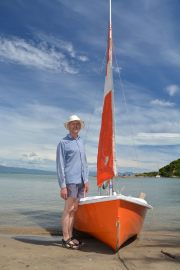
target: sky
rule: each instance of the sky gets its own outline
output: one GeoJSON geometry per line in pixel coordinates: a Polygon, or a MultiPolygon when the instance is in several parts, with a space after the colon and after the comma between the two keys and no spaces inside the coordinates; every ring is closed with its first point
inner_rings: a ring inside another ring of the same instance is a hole
{"type": "MultiPolygon", "coordinates": [[[[33,168],[55,171],[56,148],[58,143],[67,133],[63,124],[72,114],[76,114],[85,121],[86,127],[81,132],[81,136],[85,142],[86,152],[90,170],[95,170],[104,88],[106,43],[109,12],[109,5],[108,0],[1,0],[0,5],[0,150],[0,165],[29,168],[33,168]]],[[[112,0],[112,11],[113,45],[114,51],[113,60],[116,127],[116,148],[117,162],[119,171],[156,171],[161,167],[180,157],[180,26],[180,0],[112,0]]]]}

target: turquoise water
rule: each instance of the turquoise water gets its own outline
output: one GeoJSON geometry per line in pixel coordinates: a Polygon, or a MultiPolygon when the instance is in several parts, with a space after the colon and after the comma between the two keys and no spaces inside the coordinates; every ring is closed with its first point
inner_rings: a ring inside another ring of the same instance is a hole
{"type": "MultiPolygon", "coordinates": [[[[59,187],[57,181],[56,176],[20,174],[0,174],[0,227],[21,227],[28,226],[32,227],[39,226],[45,228],[49,227],[54,228],[58,228],[59,224],[59,218],[63,209],[63,200],[60,199],[59,192],[59,187]]],[[[124,178],[115,180],[115,186],[117,191],[125,195],[139,196],[140,192],[146,193],[146,200],[153,206],[153,210],[148,211],[144,226],[144,230],[157,230],[176,231],[180,232],[180,179],[172,178],[173,179],[157,178],[124,178]]],[[[97,191],[95,179],[90,177],[90,191],[89,195],[93,195],[97,191]]]]}

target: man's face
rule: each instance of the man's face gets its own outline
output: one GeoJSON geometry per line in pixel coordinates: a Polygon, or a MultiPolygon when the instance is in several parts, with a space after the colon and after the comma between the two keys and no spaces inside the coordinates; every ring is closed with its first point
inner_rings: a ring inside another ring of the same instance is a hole
{"type": "Polygon", "coordinates": [[[77,136],[81,128],[81,123],[78,121],[72,121],[68,124],[68,128],[69,130],[71,135],[76,136],[77,136]]]}

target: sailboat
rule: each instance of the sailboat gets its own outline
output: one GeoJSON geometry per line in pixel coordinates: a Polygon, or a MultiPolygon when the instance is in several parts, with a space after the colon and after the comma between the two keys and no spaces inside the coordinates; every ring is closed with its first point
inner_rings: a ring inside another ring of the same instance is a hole
{"type": "Polygon", "coordinates": [[[107,48],[107,57],[106,70],[102,116],[101,126],[99,140],[97,160],[97,186],[100,188],[105,182],[109,184],[109,195],[102,195],[87,197],[80,199],[79,206],[75,216],[74,228],[79,231],[87,233],[104,243],[116,251],[130,238],[139,234],[142,228],[144,220],[147,210],[152,208],[145,200],[144,198],[138,198],[115,193],[113,189],[113,178],[117,175],[115,149],[115,136],[114,113],[114,104],[113,95],[114,91],[113,86],[112,59],[112,34],[111,11],[111,0],[109,2],[110,12],[107,48]]]}
{"type": "Polygon", "coordinates": [[[156,177],[157,178],[161,178],[161,177],[159,169],[159,164],[157,164],[157,167],[158,171],[156,177]]]}

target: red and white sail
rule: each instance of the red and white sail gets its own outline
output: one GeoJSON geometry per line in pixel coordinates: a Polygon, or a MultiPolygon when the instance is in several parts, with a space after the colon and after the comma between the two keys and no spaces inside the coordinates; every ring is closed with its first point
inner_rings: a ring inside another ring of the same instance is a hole
{"type": "Polygon", "coordinates": [[[111,5],[110,8],[110,20],[108,32],[107,56],[106,71],[105,83],[104,90],[104,96],[102,116],[101,128],[100,132],[98,150],[97,163],[97,186],[101,186],[104,181],[112,179],[117,174],[116,171],[115,145],[115,140],[114,109],[114,105],[113,98],[114,100],[113,88],[113,84],[112,61],[112,35],[111,12],[111,5]]]}

